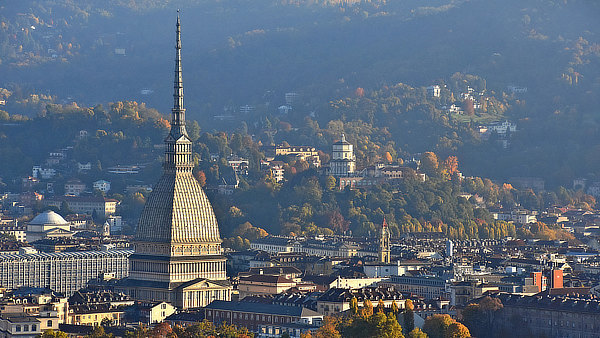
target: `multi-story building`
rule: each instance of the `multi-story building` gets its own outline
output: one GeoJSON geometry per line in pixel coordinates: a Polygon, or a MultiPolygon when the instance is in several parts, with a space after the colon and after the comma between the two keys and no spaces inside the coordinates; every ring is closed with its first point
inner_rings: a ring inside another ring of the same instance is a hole
{"type": "Polygon", "coordinates": [[[134,305],[135,302],[127,296],[121,293],[116,293],[108,291],[92,291],[82,292],[76,291],[69,299],[69,324],[93,326],[98,326],[107,320],[112,325],[122,325],[125,315],[125,308],[134,305]]]}
{"type": "Polygon", "coordinates": [[[251,249],[260,250],[275,254],[285,252],[306,253],[313,256],[330,257],[351,257],[361,255],[359,251],[360,247],[354,243],[346,241],[311,239],[298,240],[282,237],[268,236],[251,242],[251,249]]]}
{"type": "Polygon", "coordinates": [[[221,301],[217,300],[205,307],[205,316],[207,320],[217,324],[226,323],[246,327],[257,334],[261,325],[276,324],[293,323],[314,324],[318,326],[322,321],[323,315],[304,307],[246,302],[242,302],[221,301]]]}
{"type": "Polygon", "coordinates": [[[277,156],[294,156],[298,159],[308,162],[311,166],[319,168],[321,164],[319,154],[315,147],[305,146],[301,146],[277,145],[277,146],[266,147],[266,156],[271,159],[277,156]]]}
{"type": "Polygon", "coordinates": [[[250,163],[248,159],[242,158],[235,156],[231,156],[227,158],[227,162],[230,167],[234,170],[237,175],[242,175],[246,176],[248,175],[249,167],[250,163]]]}
{"type": "Polygon", "coordinates": [[[78,179],[70,179],[64,184],[65,195],[70,196],[77,196],[81,195],[81,193],[85,191],[87,185],[80,180],[78,179]]]}
{"type": "Polygon", "coordinates": [[[26,240],[26,226],[22,225],[18,225],[18,223],[15,219],[14,223],[10,224],[4,224],[0,225],[0,234],[2,234],[9,237],[14,237],[14,239],[20,242],[25,242],[26,240]]]}
{"type": "Polygon", "coordinates": [[[331,288],[317,299],[317,311],[326,316],[336,314],[350,309],[350,301],[356,297],[359,307],[364,307],[364,301],[369,300],[373,306],[377,306],[378,301],[382,300],[386,308],[392,307],[392,303],[396,303],[399,309],[403,309],[405,302],[401,293],[389,287],[364,287],[366,288],[355,289],[331,288]]]}
{"type": "Polygon", "coordinates": [[[441,91],[441,89],[439,85],[431,85],[433,86],[428,86],[427,89],[428,96],[433,97],[440,97],[441,91]]]}
{"type": "Polygon", "coordinates": [[[65,203],[69,209],[76,213],[84,213],[92,216],[94,213],[100,217],[104,218],[109,216],[115,214],[117,204],[120,202],[117,200],[94,196],[59,196],[52,199],[45,200],[46,205],[61,208],[62,204],[65,203]]]}
{"type": "Polygon", "coordinates": [[[257,274],[253,275],[241,277],[239,279],[238,287],[240,299],[242,299],[247,296],[262,295],[275,295],[286,291],[296,286],[296,282],[283,276],[275,275],[257,274]]]}
{"type": "Polygon", "coordinates": [[[392,287],[400,292],[406,292],[414,294],[427,299],[434,299],[442,297],[448,298],[449,294],[448,284],[445,279],[432,276],[393,276],[389,279],[378,284],[387,287],[392,287]]]}
{"type": "Polygon", "coordinates": [[[544,296],[525,296],[502,293],[489,296],[499,299],[503,305],[503,309],[494,313],[494,323],[501,329],[514,333],[515,337],[591,337],[596,338],[600,337],[600,300],[584,297],[544,296]],[[515,331],[515,326],[520,329],[515,331]]]}
{"type": "Polygon", "coordinates": [[[285,163],[282,161],[270,161],[261,160],[261,170],[269,171],[270,172],[272,177],[276,182],[280,182],[284,180],[284,175],[285,171],[284,167],[285,163]]]}
{"type": "Polygon", "coordinates": [[[129,265],[128,257],[134,252],[130,250],[109,250],[107,251],[92,251],[49,253],[15,254],[8,254],[0,255],[0,285],[9,289],[14,289],[22,286],[37,287],[48,287],[54,291],[69,295],[86,286],[90,280],[98,279],[102,274],[111,273],[117,278],[127,277],[129,265]]]}
{"type": "Polygon", "coordinates": [[[56,175],[56,170],[52,168],[43,168],[40,166],[33,166],[32,171],[32,176],[35,178],[46,179],[50,179],[56,175]]]}
{"type": "Polygon", "coordinates": [[[25,313],[5,313],[0,315],[0,337],[36,338],[41,334],[40,320],[36,317],[25,313]]]}
{"type": "Polygon", "coordinates": [[[105,193],[107,193],[111,188],[111,184],[109,181],[103,180],[99,180],[94,182],[93,183],[93,188],[96,189],[97,189],[105,193]]]}

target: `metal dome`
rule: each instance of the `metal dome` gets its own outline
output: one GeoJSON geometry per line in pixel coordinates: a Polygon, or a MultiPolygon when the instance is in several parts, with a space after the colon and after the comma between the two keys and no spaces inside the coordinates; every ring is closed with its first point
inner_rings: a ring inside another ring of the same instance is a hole
{"type": "Polygon", "coordinates": [[[64,225],[69,223],[60,215],[51,210],[47,210],[33,218],[29,223],[29,224],[38,225],[49,225],[47,224],[64,225]]]}

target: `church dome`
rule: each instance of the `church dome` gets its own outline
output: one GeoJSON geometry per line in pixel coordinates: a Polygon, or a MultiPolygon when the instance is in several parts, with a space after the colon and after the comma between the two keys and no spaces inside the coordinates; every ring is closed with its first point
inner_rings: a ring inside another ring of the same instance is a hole
{"type": "Polygon", "coordinates": [[[29,224],[36,225],[64,225],[69,223],[60,215],[51,210],[47,210],[33,218],[29,223],[29,224]]]}

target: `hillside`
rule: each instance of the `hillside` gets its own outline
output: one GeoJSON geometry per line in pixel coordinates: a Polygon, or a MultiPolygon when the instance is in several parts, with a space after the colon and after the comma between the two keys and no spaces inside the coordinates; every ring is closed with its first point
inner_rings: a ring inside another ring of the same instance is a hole
{"type": "MultiPolygon", "coordinates": [[[[600,46],[598,15],[600,7],[595,1],[486,1],[482,0],[462,1],[439,0],[421,1],[355,1],[344,4],[334,1],[158,1],[111,1],[107,3],[79,0],[66,3],[44,0],[27,5],[17,2],[2,5],[0,47],[2,86],[13,91],[7,107],[14,115],[21,106],[10,106],[10,102],[25,98],[29,92],[47,93],[85,105],[126,100],[141,101],[166,113],[170,107],[172,57],[172,18],[177,7],[182,8],[186,102],[190,118],[201,120],[203,130],[244,128],[253,134],[265,127],[256,121],[283,121],[295,128],[303,127],[307,114],[323,128],[335,120],[360,127],[356,137],[372,134],[381,140],[379,147],[390,143],[398,154],[434,150],[444,155],[458,155],[466,173],[504,179],[511,176],[542,176],[552,185],[569,185],[572,178],[582,176],[598,177],[600,170],[599,114],[600,46]],[[519,126],[508,150],[480,140],[475,133],[479,119],[445,119],[439,103],[398,104],[396,114],[386,114],[380,102],[382,95],[392,99],[386,88],[415,87],[409,96],[418,95],[419,88],[435,83],[451,85],[458,95],[462,89],[451,81],[455,72],[474,75],[490,97],[506,105],[501,113],[493,118],[513,120],[519,126]],[[284,103],[284,92],[298,92],[302,98],[290,116],[279,116],[275,108],[284,103]],[[364,88],[365,96],[353,103],[354,115],[330,103],[354,99],[357,88],[364,88]],[[247,116],[238,115],[239,106],[248,104],[256,107],[255,113],[247,116]],[[525,95],[513,95],[506,88],[511,85],[529,88],[525,95]],[[213,120],[211,116],[233,114],[233,121],[213,120]]],[[[294,135],[281,133],[273,140],[279,142],[294,135]]],[[[315,140],[298,134],[298,140],[315,140]]]]}

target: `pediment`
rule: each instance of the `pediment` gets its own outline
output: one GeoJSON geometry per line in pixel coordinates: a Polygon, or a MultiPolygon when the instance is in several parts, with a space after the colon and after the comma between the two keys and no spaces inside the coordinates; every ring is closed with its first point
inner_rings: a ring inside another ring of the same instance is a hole
{"type": "Polygon", "coordinates": [[[200,279],[201,280],[187,282],[183,285],[181,285],[181,290],[184,291],[198,290],[205,289],[220,288],[224,288],[224,286],[218,283],[205,279],[200,279]]]}

